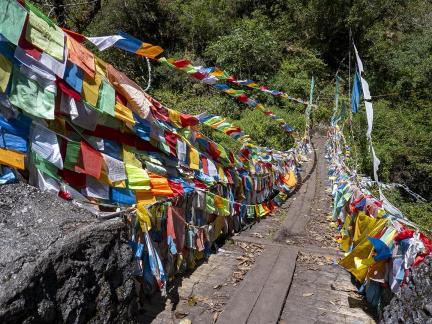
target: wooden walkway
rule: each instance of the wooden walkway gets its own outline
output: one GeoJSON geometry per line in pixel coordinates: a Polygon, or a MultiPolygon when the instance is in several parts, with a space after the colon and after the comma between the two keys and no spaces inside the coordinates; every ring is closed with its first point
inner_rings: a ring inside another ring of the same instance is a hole
{"type": "Polygon", "coordinates": [[[341,255],[333,239],[335,233],[327,219],[331,206],[331,200],[327,191],[327,167],[324,157],[324,138],[316,138],[315,143],[315,154],[303,174],[304,182],[298,192],[293,196],[288,209],[284,211],[282,226],[272,239],[265,236],[265,224],[258,224],[257,228],[234,237],[234,241],[261,244],[265,247],[263,254],[257,260],[253,267],[247,274],[241,285],[230,298],[217,322],[222,324],[263,323],[376,323],[368,312],[366,303],[361,296],[357,294],[357,288],[352,284],[350,274],[336,264],[341,255]]]}

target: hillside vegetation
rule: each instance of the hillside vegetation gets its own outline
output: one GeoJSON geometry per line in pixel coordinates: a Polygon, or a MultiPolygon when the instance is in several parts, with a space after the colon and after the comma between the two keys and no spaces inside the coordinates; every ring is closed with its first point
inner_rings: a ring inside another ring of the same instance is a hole
{"type": "MultiPolygon", "coordinates": [[[[164,56],[190,59],[196,65],[219,66],[240,78],[249,78],[297,97],[308,99],[310,77],[314,75],[316,82],[315,100],[320,104],[313,114],[314,122],[328,122],[333,111],[336,73],[341,77],[341,98],[349,107],[349,69],[353,73],[355,66],[353,52],[349,60],[349,29],[362,58],[373,98],[375,117],[373,134],[375,150],[381,161],[380,174],[381,181],[404,183],[430,201],[432,197],[432,91],[432,1],[428,0],[235,0],[94,0],[82,5],[82,1],[65,0],[39,0],[41,8],[55,18],[60,25],[87,35],[98,36],[113,34],[121,30],[147,42],[162,46],[165,50],[164,56]]],[[[191,79],[185,74],[154,63],[152,67],[152,86],[150,93],[171,108],[191,113],[206,111],[228,117],[250,135],[256,143],[279,149],[287,149],[292,143],[292,139],[282,132],[277,123],[206,86],[191,79]]],[[[366,126],[364,106],[353,117],[353,141],[346,121],[345,131],[361,173],[371,175],[372,166],[365,136],[366,126]]],[[[145,88],[147,84],[147,65],[143,59],[116,49],[109,49],[99,55],[121,69],[145,88]]],[[[258,99],[301,132],[304,125],[304,105],[252,91],[249,95],[258,99]]],[[[430,203],[413,204],[408,195],[392,192],[389,197],[409,215],[428,229],[432,224],[432,207],[430,203]]],[[[229,148],[236,148],[238,144],[223,135],[213,133],[208,135],[224,141],[229,148]]]]}

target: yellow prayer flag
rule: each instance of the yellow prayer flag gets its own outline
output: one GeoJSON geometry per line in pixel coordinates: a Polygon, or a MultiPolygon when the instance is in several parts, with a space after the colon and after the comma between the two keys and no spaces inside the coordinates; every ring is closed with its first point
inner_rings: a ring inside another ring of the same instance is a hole
{"type": "Polygon", "coordinates": [[[12,65],[10,61],[4,56],[0,54],[0,92],[6,92],[12,69],[12,65]]]}
{"type": "Polygon", "coordinates": [[[94,79],[86,74],[84,74],[83,84],[82,89],[82,96],[83,100],[94,107],[98,106],[97,105],[99,95],[99,91],[102,80],[102,76],[97,73],[95,73],[95,75],[94,79]]]}
{"type": "Polygon", "coordinates": [[[4,164],[10,166],[14,168],[21,169],[21,170],[25,169],[25,165],[24,161],[26,155],[21,153],[0,148],[0,164],[4,164]]]}
{"type": "Polygon", "coordinates": [[[199,153],[195,148],[191,147],[190,146],[189,157],[190,164],[189,166],[190,168],[195,170],[199,170],[199,153]]]}
{"type": "Polygon", "coordinates": [[[218,69],[214,70],[216,71],[210,73],[210,75],[215,76],[217,78],[222,77],[224,75],[223,71],[222,71],[218,69]]]}
{"type": "Polygon", "coordinates": [[[289,170],[288,174],[285,175],[283,179],[285,184],[289,187],[292,188],[296,187],[297,181],[295,174],[293,170],[289,170]]]}
{"type": "Polygon", "coordinates": [[[226,177],[223,169],[221,165],[219,164],[217,164],[217,167],[218,175],[222,182],[223,181],[224,181],[226,177]]]}
{"type": "Polygon", "coordinates": [[[214,198],[214,206],[218,209],[222,209],[224,206],[223,202],[223,198],[221,196],[217,195],[215,195],[214,198]]]}
{"type": "Polygon", "coordinates": [[[151,205],[152,204],[156,202],[156,199],[152,191],[150,190],[136,190],[135,192],[138,205],[145,206],[151,205]]]}
{"type": "Polygon", "coordinates": [[[369,232],[374,228],[376,223],[377,223],[378,219],[369,216],[364,213],[365,212],[360,211],[357,216],[355,220],[355,225],[353,238],[354,246],[360,241],[367,236],[368,236],[369,232]]]}
{"type": "Polygon", "coordinates": [[[147,206],[143,203],[138,203],[137,206],[137,214],[138,218],[142,231],[146,230],[144,229],[151,230],[152,225],[150,217],[149,216],[147,209],[144,207],[147,206]]]}
{"type": "Polygon", "coordinates": [[[379,219],[374,225],[373,229],[366,235],[365,234],[352,251],[345,256],[345,258],[339,261],[339,265],[345,268],[354,275],[359,282],[363,282],[364,280],[371,262],[370,258],[372,257],[373,246],[371,242],[368,240],[368,236],[373,237],[381,231],[388,221],[388,219],[379,219]]]}
{"type": "Polygon", "coordinates": [[[136,123],[135,122],[132,111],[128,108],[119,102],[116,102],[115,105],[115,117],[120,120],[126,123],[134,125],[136,123]]]}
{"type": "Polygon", "coordinates": [[[163,49],[159,46],[155,46],[151,44],[147,43],[143,43],[141,47],[136,51],[136,54],[139,55],[153,59],[163,52],[163,49]]]}
{"type": "Polygon", "coordinates": [[[180,116],[180,112],[170,109],[168,109],[168,111],[169,117],[171,121],[176,127],[181,128],[182,128],[181,120],[180,116]]]}
{"type": "Polygon", "coordinates": [[[131,151],[130,152],[130,147],[126,146],[123,146],[123,159],[124,163],[130,165],[134,166],[138,168],[142,168],[142,163],[136,158],[135,154],[131,151]]]}
{"type": "Polygon", "coordinates": [[[106,78],[107,76],[106,71],[107,67],[107,63],[101,59],[95,56],[94,57],[95,67],[96,73],[101,75],[102,76],[106,78]]]}

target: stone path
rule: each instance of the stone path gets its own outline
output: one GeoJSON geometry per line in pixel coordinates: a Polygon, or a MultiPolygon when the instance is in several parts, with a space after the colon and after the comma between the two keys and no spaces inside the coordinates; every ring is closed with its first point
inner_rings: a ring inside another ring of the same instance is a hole
{"type": "Polygon", "coordinates": [[[142,318],[142,322],[167,323],[281,323],[375,323],[374,317],[352,283],[350,274],[338,266],[337,262],[342,256],[334,239],[336,230],[331,227],[328,218],[331,206],[331,198],[327,190],[327,167],[324,157],[324,138],[318,137],[313,140],[315,153],[302,172],[303,183],[298,191],[279,209],[272,215],[233,237],[231,241],[227,242],[217,254],[211,256],[208,262],[199,266],[195,271],[181,278],[169,292],[167,302],[154,296],[149,302],[152,306],[145,305],[146,312],[142,318]]]}

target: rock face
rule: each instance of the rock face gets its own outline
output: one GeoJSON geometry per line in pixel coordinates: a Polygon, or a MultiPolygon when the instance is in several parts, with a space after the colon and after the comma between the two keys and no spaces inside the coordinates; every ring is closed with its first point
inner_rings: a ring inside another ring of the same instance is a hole
{"type": "Polygon", "coordinates": [[[67,202],[22,183],[0,186],[0,323],[37,323],[130,322],[137,300],[132,276],[132,253],[127,243],[127,231],[123,219],[100,221],[88,212],[67,202]]]}
{"type": "Polygon", "coordinates": [[[400,293],[393,297],[389,305],[384,308],[384,310],[381,322],[386,324],[395,323],[423,323],[432,324],[432,257],[427,257],[418,267],[414,268],[409,278],[409,282],[402,287],[400,293]]]}

